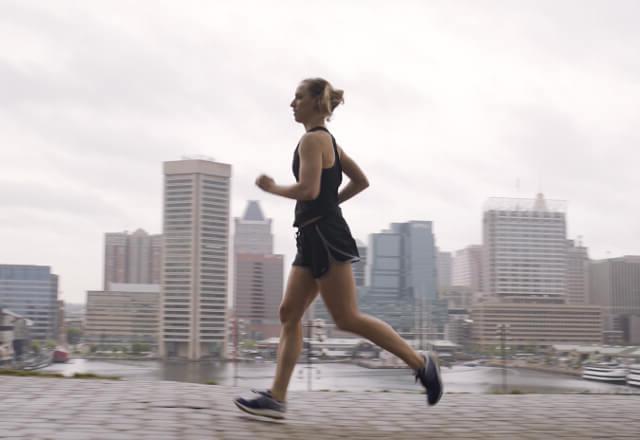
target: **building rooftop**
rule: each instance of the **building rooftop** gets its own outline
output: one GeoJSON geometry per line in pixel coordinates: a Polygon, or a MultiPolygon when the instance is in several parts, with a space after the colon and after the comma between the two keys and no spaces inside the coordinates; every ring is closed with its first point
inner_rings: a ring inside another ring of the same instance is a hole
{"type": "Polygon", "coordinates": [[[566,213],[567,206],[567,202],[562,200],[555,200],[545,199],[543,193],[538,193],[536,198],[515,198],[491,197],[486,201],[483,209],[485,212],[494,210],[503,211],[525,211],[548,212],[555,212],[566,213]]]}
{"type": "Polygon", "coordinates": [[[159,284],[130,283],[109,283],[109,291],[116,292],[152,292],[159,293],[161,288],[159,284]]]}
{"type": "Polygon", "coordinates": [[[265,217],[260,206],[258,201],[254,200],[250,200],[247,205],[242,219],[248,221],[264,221],[265,217]]]}

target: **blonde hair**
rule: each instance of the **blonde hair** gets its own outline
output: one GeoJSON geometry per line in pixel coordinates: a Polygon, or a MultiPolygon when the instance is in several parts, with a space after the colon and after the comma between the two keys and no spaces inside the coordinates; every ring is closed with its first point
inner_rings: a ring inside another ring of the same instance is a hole
{"type": "Polygon", "coordinates": [[[344,102],[344,91],[339,89],[334,89],[332,85],[326,80],[322,78],[310,78],[302,81],[302,83],[306,84],[309,94],[316,99],[318,110],[325,113],[327,120],[330,120],[332,114],[336,107],[344,102]]]}

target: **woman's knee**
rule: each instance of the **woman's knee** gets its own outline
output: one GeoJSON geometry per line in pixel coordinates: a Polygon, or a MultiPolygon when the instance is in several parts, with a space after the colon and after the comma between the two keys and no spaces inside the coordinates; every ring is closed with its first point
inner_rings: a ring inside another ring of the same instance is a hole
{"type": "Polygon", "coordinates": [[[334,321],[336,325],[340,330],[349,332],[353,333],[357,333],[358,325],[361,316],[357,313],[351,314],[345,314],[338,316],[334,316],[334,321]]]}
{"type": "Polygon", "coordinates": [[[279,311],[279,315],[280,321],[282,325],[292,325],[296,324],[300,321],[302,316],[300,313],[300,311],[286,304],[281,304],[279,311]]]}

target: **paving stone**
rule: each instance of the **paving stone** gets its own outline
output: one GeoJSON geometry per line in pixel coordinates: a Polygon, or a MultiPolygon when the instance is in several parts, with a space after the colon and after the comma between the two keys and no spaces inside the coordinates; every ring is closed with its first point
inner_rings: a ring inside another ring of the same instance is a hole
{"type": "Polygon", "coordinates": [[[640,395],[493,395],[447,394],[437,407],[427,407],[421,394],[404,392],[376,393],[292,392],[289,397],[289,412],[285,421],[262,420],[238,411],[231,401],[235,396],[249,394],[244,389],[229,387],[158,381],[115,382],[6,377],[0,383],[0,439],[18,438],[67,440],[118,439],[154,440],[193,439],[299,439],[303,440],[374,439],[475,439],[479,440],[504,439],[514,440],[603,438],[638,439],[640,406],[640,395]]]}

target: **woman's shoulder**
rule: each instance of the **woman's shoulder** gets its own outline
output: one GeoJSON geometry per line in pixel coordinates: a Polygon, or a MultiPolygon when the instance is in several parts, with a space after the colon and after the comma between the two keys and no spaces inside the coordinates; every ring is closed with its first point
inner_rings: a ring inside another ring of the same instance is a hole
{"type": "Polygon", "coordinates": [[[333,136],[330,132],[322,130],[318,130],[314,131],[310,131],[306,132],[302,135],[300,139],[300,144],[305,140],[309,140],[313,142],[320,142],[328,140],[331,140],[333,136]]]}
{"type": "Polygon", "coordinates": [[[315,131],[311,132],[307,132],[302,135],[298,144],[298,149],[309,149],[313,150],[318,149],[322,150],[328,145],[332,145],[332,136],[328,132],[320,131],[315,131]]]}

